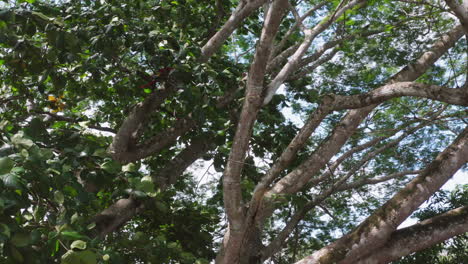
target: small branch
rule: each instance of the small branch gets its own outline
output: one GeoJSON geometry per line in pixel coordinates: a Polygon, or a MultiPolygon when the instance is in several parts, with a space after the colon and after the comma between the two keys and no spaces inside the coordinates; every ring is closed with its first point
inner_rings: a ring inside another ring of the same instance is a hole
{"type": "Polygon", "coordinates": [[[423,172],[423,170],[414,170],[412,171],[404,171],[396,173],[391,174],[383,177],[375,178],[369,178],[358,180],[357,181],[342,185],[336,189],[338,190],[336,191],[342,191],[356,189],[366,185],[381,183],[389,180],[399,178],[403,176],[409,175],[413,175],[418,174],[423,172]]]}
{"type": "Polygon", "coordinates": [[[219,31],[214,34],[201,49],[201,56],[199,59],[200,62],[206,62],[221,46],[228,37],[233,33],[235,29],[239,27],[244,20],[249,16],[257,9],[264,4],[268,0],[255,0],[247,1],[241,0],[237,7],[226,22],[219,31]]]}
{"type": "Polygon", "coordinates": [[[212,25],[208,31],[207,38],[211,38],[216,32],[216,30],[219,26],[222,20],[226,14],[224,9],[223,8],[221,0],[216,0],[215,3],[216,14],[216,18],[212,25]]]}
{"type": "Polygon", "coordinates": [[[281,40],[279,44],[274,47],[270,56],[269,61],[271,61],[276,54],[281,50],[283,49],[287,41],[294,31],[299,27],[303,30],[305,29],[303,22],[306,18],[313,14],[313,13],[327,4],[327,1],[322,1],[322,2],[314,6],[305,12],[304,15],[300,16],[297,12],[295,8],[290,4],[290,10],[292,11],[296,21],[289,29],[286,33],[281,40]]]}
{"type": "MultiPolygon", "coordinates": [[[[57,114],[43,111],[35,111],[35,113],[47,115],[51,117],[53,119],[59,121],[65,121],[69,123],[78,123],[86,120],[76,119],[69,117],[58,115],[57,114]]],[[[114,133],[115,135],[116,131],[114,129],[106,127],[102,127],[98,125],[88,124],[87,127],[90,128],[106,132],[114,133]]]]}
{"type": "Polygon", "coordinates": [[[317,68],[325,63],[329,61],[337,54],[339,50],[337,49],[335,49],[333,50],[314,62],[313,64],[306,67],[296,74],[288,78],[287,81],[290,81],[299,79],[312,72],[317,68]]]}
{"type": "Polygon", "coordinates": [[[275,93],[280,86],[289,76],[292,72],[296,70],[299,63],[302,57],[308,49],[314,40],[318,35],[324,31],[337,19],[347,10],[352,8],[358,5],[365,3],[365,0],[352,0],[351,2],[343,6],[342,6],[346,1],[341,2],[331,15],[327,16],[312,29],[305,29],[305,35],[304,40],[297,49],[295,53],[289,58],[289,60],[271,82],[268,86],[263,104],[267,104],[272,98],[275,93]]]}

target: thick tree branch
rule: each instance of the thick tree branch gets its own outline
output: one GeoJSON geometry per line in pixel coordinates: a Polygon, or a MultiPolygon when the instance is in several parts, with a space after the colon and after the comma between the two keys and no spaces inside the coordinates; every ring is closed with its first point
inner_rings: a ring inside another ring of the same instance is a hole
{"type": "Polygon", "coordinates": [[[369,217],[352,232],[329,245],[316,252],[312,255],[298,262],[302,264],[313,264],[317,263],[324,264],[339,263],[344,264],[355,263],[357,259],[370,253],[380,247],[384,245],[388,238],[405,219],[446,182],[462,166],[468,162],[468,127],[466,127],[453,143],[442,152],[437,157],[432,163],[427,166],[425,170],[409,183],[386,203],[369,217]]]}
{"type": "Polygon", "coordinates": [[[405,96],[411,96],[425,98],[439,101],[455,105],[468,106],[468,93],[461,89],[446,88],[441,86],[412,82],[397,82],[380,87],[368,93],[364,94],[347,96],[335,95],[329,95],[327,99],[328,103],[334,105],[333,110],[353,109],[360,108],[374,104],[377,104],[393,98],[405,96]]]}
{"type": "Polygon", "coordinates": [[[355,262],[355,264],[382,264],[391,262],[414,252],[422,250],[442,242],[457,235],[468,232],[468,206],[463,206],[440,215],[425,220],[412,226],[397,230],[393,232],[388,241],[380,248],[369,255],[355,262]]]}
{"type": "Polygon", "coordinates": [[[343,184],[347,178],[342,179],[329,188],[313,198],[312,200],[306,203],[306,205],[296,212],[289,220],[286,225],[274,239],[262,252],[262,259],[266,260],[272,256],[275,253],[279,251],[286,240],[289,237],[293,230],[309,211],[313,209],[321,203],[327,198],[336,193],[347,190],[361,187],[365,185],[378,183],[401,177],[407,175],[420,173],[422,171],[404,171],[397,173],[391,174],[383,177],[377,178],[370,178],[362,180],[349,184],[343,184]]]}
{"type": "Polygon", "coordinates": [[[115,159],[123,163],[135,160],[127,156],[133,153],[132,150],[135,146],[139,136],[144,128],[144,126],[148,119],[150,114],[161,105],[162,102],[176,91],[176,87],[167,83],[162,90],[157,90],[148,96],[144,101],[139,103],[132,109],[130,113],[125,119],[113,139],[113,141],[109,148],[109,151],[113,157],[115,159]]]}
{"type": "MultiPolygon", "coordinates": [[[[161,191],[163,191],[176,182],[177,180],[190,165],[198,159],[202,157],[205,153],[214,148],[213,137],[211,134],[206,134],[196,138],[184,149],[171,160],[167,165],[152,176],[153,180],[158,186],[161,191]]],[[[97,236],[103,238],[108,234],[115,231],[144,209],[144,204],[143,204],[135,198],[131,197],[119,200],[101,213],[94,217],[93,221],[96,223],[97,236]]]]}
{"type": "Polygon", "coordinates": [[[244,219],[244,209],[242,203],[242,198],[240,180],[241,173],[246,152],[254,124],[263,99],[262,95],[264,76],[271,48],[283,16],[286,12],[288,4],[288,0],[277,0],[272,3],[266,16],[260,39],[257,48],[255,56],[248,75],[246,93],[242,110],[237,127],[229,157],[223,176],[223,196],[224,204],[229,223],[229,228],[230,232],[228,248],[223,251],[224,255],[222,258],[223,263],[236,263],[240,258],[240,251],[242,247],[242,238],[245,232],[243,223],[244,219]]]}
{"type": "MultiPolygon", "coordinates": [[[[358,126],[365,118],[377,105],[373,105],[362,109],[349,111],[348,113],[334,129],[328,139],[323,142],[310,158],[296,169],[275,183],[271,189],[258,192],[258,194],[264,193],[262,197],[258,197],[254,196],[251,203],[256,202],[249,209],[249,215],[254,215],[256,218],[256,222],[262,222],[273,213],[274,209],[273,202],[277,194],[293,193],[301,189],[307,183],[309,176],[304,176],[304,174],[309,175],[314,175],[337,153],[341,147],[354,132],[358,126]]],[[[441,56],[463,35],[460,27],[456,27],[434,44],[430,51],[423,53],[421,57],[413,64],[403,69],[387,82],[389,83],[403,81],[413,81],[422,74],[441,56]]]]}
{"type": "Polygon", "coordinates": [[[177,182],[177,180],[187,168],[203,155],[209,151],[214,149],[216,146],[214,143],[214,135],[206,133],[196,138],[185,148],[170,161],[167,166],[157,172],[153,177],[153,181],[157,183],[160,189],[163,190],[177,182]]]}
{"type": "Polygon", "coordinates": [[[464,0],[458,0],[460,1],[454,0],[445,0],[445,1],[449,7],[455,14],[460,21],[464,28],[466,34],[468,35],[468,1],[464,0]]]}
{"type": "Polygon", "coordinates": [[[129,145],[129,149],[125,152],[122,152],[117,155],[111,152],[113,158],[117,160],[122,163],[126,163],[138,160],[149,156],[160,151],[165,148],[172,145],[177,139],[179,137],[183,135],[189,131],[197,125],[197,122],[190,117],[178,119],[172,127],[155,135],[148,140],[142,143],[135,145],[129,145]]]}
{"type": "MultiPolygon", "coordinates": [[[[122,163],[126,163],[147,157],[173,144],[181,136],[192,129],[199,124],[191,118],[191,114],[177,120],[172,127],[158,133],[142,143],[137,142],[145,126],[152,111],[155,111],[168,96],[173,93],[173,85],[169,85],[167,89],[171,90],[164,92],[158,91],[152,94],[143,101],[135,106],[129,115],[125,120],[114,138],[109,150],[114,159],[122,163]]],[[[216,104],[216,108],[221,109],[225,108],[235,97],[236,93],[240,88],[236,88],[227,91],[226,94],[218,98],[216,104]]]]}

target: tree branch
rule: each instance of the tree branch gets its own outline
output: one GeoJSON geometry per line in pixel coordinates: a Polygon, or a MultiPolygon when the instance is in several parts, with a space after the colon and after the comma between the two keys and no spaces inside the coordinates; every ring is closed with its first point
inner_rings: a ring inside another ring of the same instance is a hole
{"type": "Polygon", "coordinates": [[[164,101],[167,98],[174,93],[178,89],[174,86],[166,83],[163,90],[157,90],[148,96],[144,101],[139,103],[132,109],[130,113],[125,119],[113,139],[113,141],[108,150],[114,159],[124,163],[133,161],[137,159],[131,157],[134,153],[133,149],[135,146],[139,136],[151,113],[161,105],[164,101]]]}
{"type": "MultiPolygon", "coordinates": [[[[327,161],[338,152],[341,147],[354,132],[358,126],[364,119],[377,105],[375,104],[366,107],[349,111],[348,113],[335,128],[332,132],[330,137],[317,149],[311,157],[296,169],[277,182],[270,192],[270,195],[285,193],[291,193],[296,191],[303,187],[307,182],[310,175],[315,175],[320,169],[324,167],[327,161]]],[[[463,35],[462,27],[458,26],[448,33],[442,36],[440,40],[436,41],[431,49],[423,54],[416,62],[405,67],[386,82],[389,84],[396,82],[413,81],[421,75],[430,67],[434,64],[437,59],[445,53],[448,49],[454,45],[459,38],[463,35]]]]}
{"type": "Polygon", "coordinates": [[[341,3],[334,12],[325,18],[318,24],[312,29],[305,29],[305,36],[304,40],[300,45],[296,51],[289,59],[289,60],[268,86],[266,92],[265,98],[262,104],[267,104],[272,98],[275,93],[280,86],[289,76],[294,70],[296,70],[301,58],[306,52],[317,35],[324,31],[326,29],[347,10],[356,6],[362,4],[366,2],[366,0],[352,0],[350,3],[342,7],[341,3]]]}
{"type": "Polygon", "coordinates": [[[449,7],[454,13],[461,23],[462,24],[466,34],[468,34],[468,1],[464,0],[459,1],[453,0],[445,0],[445,1],[449,7]]]}
{"type": "Polygon", "coordinates": [[[343,191],[351,189],[355,189],[364,186],[364,185],[380,183],[392,179],[401,177],[407,175],[420,173],[422,171],[405,171],[397,173],[391,174],[384,177],[377,178],[373,179],[365,179],[360,181],[345,185],[338,183],[328,189],[312,199],[311,201],[307,202],[305,206],[295,213],[291,218],[286,224],[286,225],[275,238],[262,252],[262,258],[264,261],[280,250],[282,246],[293,230],[305,216],[308,212],[317,206],[333,194],[343,191]]]}
{"type": "MultiPolygon", "coordinates": [[[[271,51],[271,47],[277,32],[283,16],[287,8],[287,0],[279,0],[273,2],[266,16],[260,39],[253,62],[248,75],[246,94],[244,103],[236,131],[231,150],[224,174],[223,179],[223,191],[224,203],[230,226],[231,235],[241,231],[244,214],[242,206],[242,201],[240,185],[240,176],[253,125],[256,119],[257,114],[261,106],[264,74],[268,58],[271,51]]],[[[237,256],[226,256],[227,259],[239,257],[237,256]]]]}
{"type": "MultiPolygon", "coordinates": [[[[260,184],[255,188],[263,191],[254,193],[249,210],[249,214],[256,217],[256,221],[260,223],[273,213],[274,209],[273,202],[279,194],[293,193],[303,188],[308,181],[309,176],[303,175],[314,175],[337,153],[341,147],[354,132],[358,126],[365,118],[377,105],[373,105],[362,109],[349,111],[348,113],[334,129],[328,139],[324,141],[309,159],[293,171],[278,181],[270,189],[262,190],[266,187],[260,184]]],[[[389,79],[388,83],[399,81],[413,81],[423,73],[441,56],[463,35],[460,27],[456,27],[447,34],[442,36],[440,40],[436,41],[431,49],[423,54],[415,63],[410,66],[406,67],[389,79]]]]}
{"type": "Polygon", "coordinates": [[[318,263],[322,264],[335,263],[355,263],[357,259],[370,253],[385,244],[389,237],[404,220],[447,181],[462,166],[468,162],[468,125],[454,142],[443,151],[437,157],[432,163],[427,166],[425,170],[409,183],[386,203],[370,216],[352,232],[300,261],[299,264],[313,264],[318,263]]]}
{"type": "Polygon", "coordinates": [[[268,0],[241,0],[236,8],[227,21],[218,32],[216,32],[214,36],[210,38],[206,44],[202,47],[201,52],[201,56],[199,60],[202,62],[206,62],[221,46],[226,39],[232,34],[234,30],[240,26],[244,19],[251,15],[254,11],[264,4],[268,0]]]}
{"type": "Polygon", "coordinates": [[[303,28],[303,24],[302,26],[303,21],[313,13],[327,4],[327,1],[322,1],[305,12],[304,15],[300,16],[296,15],[297,11],[295,11],[294,7],[290,7],[295,17],[296,21],[288,30],[281,40],[279,44],[274,47],[271,53],[269,61],[271,61],[276,54],[281,50],[282,50],[286,43],[289,38],[296,29],[296,28],[301,27],[303,28]]]}
{"type": "Polygon", "coordinates": [[[397,230],[393,232],[388,241],[380,248],[369,255],[358,260],[355,264],[378,263],[388,263],[399,258],[435,245],[455,236],[468,232],[468,206],[463,206],[440,215],[425,220],[412,226],[397,230]]]}
{"type": "MultiPolygon", "coordinates": [[[[167,165],[152,176],[153,180],[158,186],[161,191],[165,190],[170,186],[174,184],[177,180],[190,165],[198,159],[202,157],[205,153],[214,148],[213,137],[211,134],[205,134],[196,138],[184,149],[171,160],[167,165]]],[[[94,217],[93,221],[96,223],[97,236],[103,238],[108,234],[115,231],[144,209],[144,205],[134,197],[121,199],[94,217]]],[[[152,197],[150,200],[154,200],[152,197]]]]}
{"type": "Polygon", "coordinates": [[[357,95],[344,96],[338,95],[328,95],[327,102],[334,105],[333,110],[353,109],[360,108],[374,104],[377,104],[393,98],[405,96],[411,96],[425,98],[439,101],[455,105],[468,106],[468,93],[461,89],[446,88],[441,86],[412,82],[396,82],[378,88],[368,93],[357,95]]]}

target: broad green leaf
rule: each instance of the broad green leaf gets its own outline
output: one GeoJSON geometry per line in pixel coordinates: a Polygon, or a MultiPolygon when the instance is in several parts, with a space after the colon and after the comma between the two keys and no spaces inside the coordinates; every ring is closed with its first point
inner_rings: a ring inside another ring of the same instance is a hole
{"type": "Polygon", "coordinates": [[[29,234],[27,233],[16,233],[12,236],[11,241],[11,243],[17,247],[22,247],[27,246],[30,242],[31,238],[29,234]]]}
{"type": "Polygon", "coordinates": [[[96,149],[92,155],[93,156],[101,157],[103,158],[107,156],[107,152],[106,149],[102,148],[98,148],[100,149],[96,149]]]}
{"type": "Polygon", "coordinates": [[[136,172],[138,169],[137,165],[133,163],[129,163],[123,166],[122,167],[122,171],[125,172],[136,172]]]}
{"type": "Polygon", "coordinates": [[[64,203],[65,198],[62,192],[57,190],[57,191],[54,192],[54,201],[58,204],[60,205],[64,203]]]}
{"type": "Polygon", "coordinates": [[[5,174],[10,172],[14,165],[14,161],[11,159],[7,157],[2,157],[4,158],[0,158],[0,175],[5,174]]]}
{"type": "Polygon", "coordinates": [[[15,248],[14,246],[10,247],[11,256],[12,255],[14,260],[16,260],[16,263],[24,263],[24,258],[21,253],[20,253],[16,247],[15,248]]]}
{"type": "Polygon", "coordinates": [[[11,234],[10,229],[6,224],[0,223],[0,234],[2,234],[8,238],[10,238],[11,234]]]}
{"type": "Polygon", "coordinates": [[[29,148],[34,145],[33,141],[29,139],[24,137],[24,133],[21,131],[20,131],[11,138],[12,143],[16,146],[19,147],[29,148]]]}
{"type": "Polygon", "coordinates": [[[113,174],[117,173],[121,171],[121,165],[119,163],[112,160],[113,161],[107,161],[101,164],[100,168],[107,172],[113,174]]]}
{"type": "Polygon", "coordinates": [[[20,182],[20,180],[18,176],[12,173],[8,173],[10,174],[5,174],[0,176],[0,177],[3,181],[6,187],[17,189],[18,189],[21,187],[20,182]]]}
{"type": "MultiPolygon", "coordinates": [[[[63,237],[67,239],[79,239],[85,237],[79,233],[75,231],[64,231],[60,233],[62,237],[63,237]]],[[[81,241],[79,240],[78,240],[76,241],[81,241]]]]}

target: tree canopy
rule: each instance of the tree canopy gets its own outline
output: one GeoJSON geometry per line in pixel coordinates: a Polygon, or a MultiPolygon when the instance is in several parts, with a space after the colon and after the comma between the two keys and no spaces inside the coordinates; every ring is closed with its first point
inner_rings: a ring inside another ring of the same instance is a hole
{"type": "Polygon", "coordinates": [[[468,2],[453,0],[309,0],[216,0],[212,1],[178,0],[93,1],[87,0],[4,0],[0,8],[0,263],[53,263],[76,264],[113,263],[215,263],[221,264],[288,263],[314,264],[351,263],[464,263],[468,261],[468,186],[459,186],[450,192],[440,189],[456,173],[464,170],[468,161],[468,2]],[[397,229],[411,215],[422,221],[406,228],[397,229]]]}

